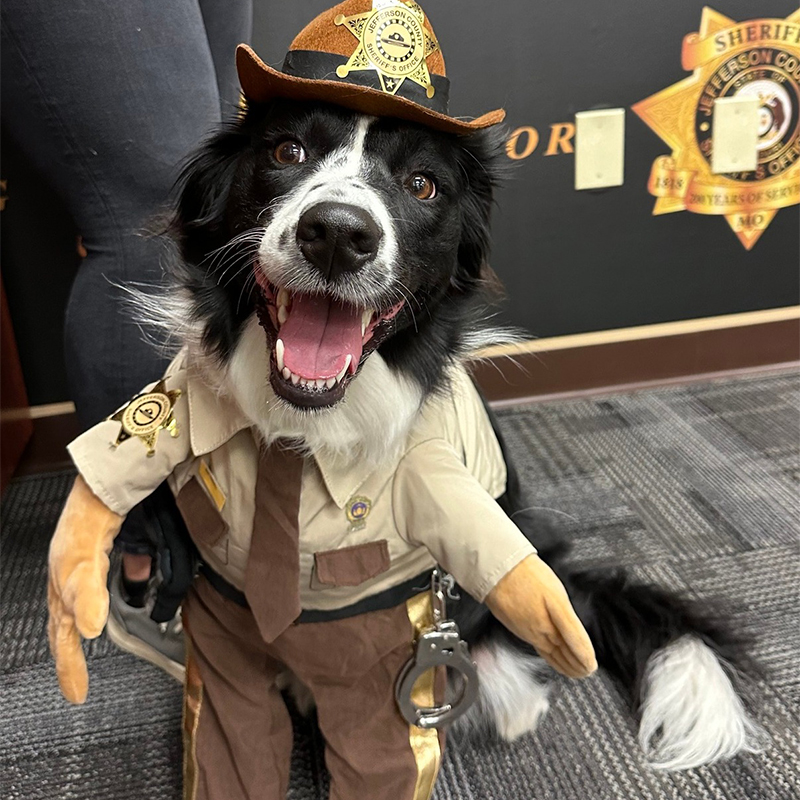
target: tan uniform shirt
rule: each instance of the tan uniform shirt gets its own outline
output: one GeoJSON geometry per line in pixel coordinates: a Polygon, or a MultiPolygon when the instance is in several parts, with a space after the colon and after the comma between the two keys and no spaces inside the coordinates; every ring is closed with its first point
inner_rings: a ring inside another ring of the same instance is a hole
{"type": "MultiPolygon", "coordinates": [[[[505,574],[535,549],[493,500],[505,492],[506,470],[501,451],[482,403],[466,372],[460,369],[454,375],[452,393],[428,399],[397,458],[377,468],[359,462],[347,464],[322,452],[304,459],[299,516],[300,544],[300,596],[303,609],[331,610],[347,606],[410,579],[439,563],[474,597],[481,601],[505,574]]],[[[259,440],[256,432],[235,403],[207,386],[181,353],[166,373],[166,389],[182,392],[174,406],[177,437],[161,429],[151,457],[144,443],[134,437],[115,446],[122,424],[112,419],[103,421],[70,443],[69,453],[93,492],[110,508],[123,516],[167,478],[203,558],[232,584],[243,590],[254,515],[259,440]]]]}

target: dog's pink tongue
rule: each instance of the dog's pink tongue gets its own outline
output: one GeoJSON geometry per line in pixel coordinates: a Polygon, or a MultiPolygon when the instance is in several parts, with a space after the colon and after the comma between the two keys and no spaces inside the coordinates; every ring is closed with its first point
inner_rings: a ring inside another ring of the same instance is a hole
{"type": "Polygon", "coordinates": [[[352,370],[358,365],[362,353],[361,310],[321,296],[296,294],[292,298],[291,311],[287,320],[281,327],[278,335],[284,344],[284,365],[291,371],[305,379],[326,379],[337,376],[345,366],[348,354],[352,356],[352,370]]]}

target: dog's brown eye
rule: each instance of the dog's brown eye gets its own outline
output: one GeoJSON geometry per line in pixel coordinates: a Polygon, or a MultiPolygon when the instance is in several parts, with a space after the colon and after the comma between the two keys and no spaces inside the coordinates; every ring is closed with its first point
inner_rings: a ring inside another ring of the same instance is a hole
{"type": "Polygon", "coordinates": [[[277,146],[274,153],[276,159],[279,163],[286,164],[298,164],[306,161],[306,154],[304,149],[300,143],[294,140],[287,140],[277,146]]]}
{"type": "Polygon", "coordinates": [[[432,179],[425,175],[420,173],[416,173],[409,178],[405,185],[409,192],[418,199],[423,200],[429,200],[435,198],[437,191],[436,186],[432,179]]]}

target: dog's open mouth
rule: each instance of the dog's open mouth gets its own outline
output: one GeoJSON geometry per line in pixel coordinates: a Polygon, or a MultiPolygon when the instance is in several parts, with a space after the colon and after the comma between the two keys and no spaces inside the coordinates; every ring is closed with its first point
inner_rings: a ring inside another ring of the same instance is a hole
{"type": "Polygon", "coordinates": [[[268,345],[271,351],[271,384],[278,395],[296,405],[307,408],[318,408],[331,406],[343,398],[346,388],[368,355],[390,334],[393,320],[404,305],[402,301],[385,310],[358,307],[329,296],[288,291],[269,282],[257,265],[256,272],[259,298],[257,304],[258,317],[267,334],[268,345]]]}

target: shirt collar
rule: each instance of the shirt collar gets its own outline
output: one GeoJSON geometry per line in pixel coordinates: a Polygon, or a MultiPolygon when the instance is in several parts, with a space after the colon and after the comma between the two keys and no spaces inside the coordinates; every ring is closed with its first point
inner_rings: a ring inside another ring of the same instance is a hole
{"type": "Polygon", "coordinates": [[[218,391],[211,388],[202,378],[196,369],[189,365],[187,375],[187,387],[189,411],[190,439],[192,450],[195,456],[205,455],[221,446],[241,430],[250,427],[250,423],[235,401],[218,391]]]}
{"type": "MultiPolygon", "coordinates": [[[[379,473],[387,478],[395,472],[411,444],[436,436],[441,436],[443,429],[443,418],[451,418],[450,411],[453,401],[448,394],[444,399],[437,396],[429,398],[414,416],[410,429],[397,444],[396,451],[379,463],[362,458],[358,458],[354,461],[338,456],[333,451],[323,450],[317,452],[314,456],[327,489],[337,506],[342,509],[356,496],[363,485],[368,479],[379,473]]],[[[470,380],[462,370],[463,376],[459,373],[453,375],[457,383],[470,380]]]]}
{"type": "Polygon", "coordinates": [[[327,489],[338,508],[344,508],[370,476],[376,472],[393,468],[395,464],[377,466],[361,459],[354,462],[348,462],[340,457],[327,451],[319,451],[314,456],[327,489]]]}
{"type": "MultiPolygon", "coordinates": [[[[194,456],[203,456],[222,446],[241,430],[252,427],[251,421],[247,418],[233,399],[206,383],[196,369],[189,366],[187,370],[187,389],[189,410],[190,442],[194,456]]],[[[382,468],[363,460],[352,463],[328,451],[319,451],[314,457],[330,496],[339,508],[344,508],[357,491],[373,473],[382,468]]]]}

